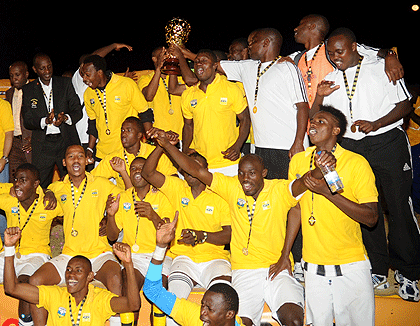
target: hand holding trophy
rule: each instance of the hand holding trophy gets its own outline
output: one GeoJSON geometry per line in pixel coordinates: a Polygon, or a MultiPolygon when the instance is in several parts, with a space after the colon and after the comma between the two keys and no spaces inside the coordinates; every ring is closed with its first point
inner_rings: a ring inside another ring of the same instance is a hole
{"type": "MultiPolygon", "coordinates": [[[[185,20],[178,18],[172,18],[165,27],[165,35],[166,41],[168,45],[175,44],[179,46],[183,46],[187,42],[189,34],[191,30],[190,24],[185,20]]],[[[182,75],[179,66],[179,60],[170,55],[165,61],[162,70],[161,68],[162,73],[172,75],[182,75]]]]}

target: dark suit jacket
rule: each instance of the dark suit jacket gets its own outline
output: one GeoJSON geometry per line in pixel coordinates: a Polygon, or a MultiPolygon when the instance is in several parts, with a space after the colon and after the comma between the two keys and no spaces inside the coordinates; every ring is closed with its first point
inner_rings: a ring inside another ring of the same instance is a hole
{"type": "MultiPolygon", "coordinates": [[[[65,142],[65,147],[75,144],[80,144],[80,142],[75,125],[82,117],[82,108],[78,97],[74,89],[70,78],[54,76],[52,77],[53,97],[53,106],[56,118],[61,111],[69,115],[73,125],[69,125],[63,122],[59,128],[65,142]]],[[[24,125],[27,129],[32,130],[32,147],[33,155],[40,155],[42,150],[42,145],[45,140],[46,132],[47,128],[41,129],[40,123],[42,118],[47,117],[48,112],[43,93],[42,87],[38,78],[22,87],[23,92],[22,111],[21,109],[24,125]]]]}

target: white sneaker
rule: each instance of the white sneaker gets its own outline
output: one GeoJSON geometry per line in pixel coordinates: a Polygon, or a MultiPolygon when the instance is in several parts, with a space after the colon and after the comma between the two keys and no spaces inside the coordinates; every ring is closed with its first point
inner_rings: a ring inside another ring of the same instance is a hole
{"type": "Polygon", "coordinates": [[[303,265],[299,262],[297,262],[296,264],[295,262],[294,268],[293,275],[296,280],[301,283],[304,283],[305,281],[304,276],[304,272],[302,266],[303,265]]]}
{"type": "Polygon", "coordinates": [[[420,298],[420,292],[419,294],[418,284],[419,280],[412,281],[406,278],[397,270],[395,270],[394,278],[399,285],[399,290],[398,292],[400,297],[406,301],[419,302],[420,298]]]}
{"type": "Polygon", "coordinates": [[[385,290],[389,288],[390,286],[389,282],[387,280],[387,276],[383,275],[375,274],[373,273],[371,274],[374,290],[385,290]]]}

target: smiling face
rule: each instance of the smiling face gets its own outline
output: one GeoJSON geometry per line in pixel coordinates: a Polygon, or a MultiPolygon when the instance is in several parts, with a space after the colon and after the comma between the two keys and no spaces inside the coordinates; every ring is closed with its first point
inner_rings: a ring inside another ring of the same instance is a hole
{"type": "Polygon", "coordinates": [[[349,68],[357,64],[359,57],[357,50],[357,43],[351,41],[343,35],[338,35],[329,38],[327,44],[327,48],[328,54],[331,60],[332,60],[339,70],[344,71],[349,68]]]}
{"type": "Polygon", "coordinates": [[[91,63],[88,63],[83,65],[82,69],[83,81],[86,85],[93,89],[96,89],[101,83],[102,85],[105,78],[104,73],[102,70],[96,70],[95,66],[91,63]]]}
{"type": "Polygon", "coordinates": [[[240,161],[238,168],[238,179],[241,185],[246,196],[253,196],[255,200],[264,186],[264,179],[267,174],[267,169],[264,168],[263,165],[256,155],[245,155],[240,161]]]}
{"type": "Polygon", "coordinates": [[[226,305],[223,294],[210,291],[206,291],[203,297],[201,302],[200,319],[203,323],[203,326],[214,326],[225,325],[228,318],[230,319],[236,314],[232,311],[226,309],[226,305]]]}
{"type": "Polygon", "coordinates": [[[36,193],[36,190],[39,184],[39,180],[37,180],[34,174],[29,170],[17,170],[15,174],[13,185],[15,192],[20,203],[28,199],[36,193]]]}
{"type": "Polygon", "coordinates": [[[65,281],[67,286],[67,290],[70,294],[74,294],[82,291],[86,291],[88,284],[92,281],[94,277],[94,273],[92,272],[91,267],[88,262],[84,259],[76,256],[70,259],[66,268],[65,275],[65,281]]]}
{"type": "Polygon", "coordinates": [[[63,165],[66,166],[68,173],[70,177],[77,177],[85,174],[85,168],[88,162],[83,147],[76,145],[72,145],[67,148],[65,156],[63,160],[63,165]]]}

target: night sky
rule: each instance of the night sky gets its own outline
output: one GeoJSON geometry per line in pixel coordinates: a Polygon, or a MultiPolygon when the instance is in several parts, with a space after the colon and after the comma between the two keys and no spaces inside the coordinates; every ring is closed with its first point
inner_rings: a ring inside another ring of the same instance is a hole
{"type": "Polygon", "coordinates": [[[180,1],[166,2],[133,2],[115,1],[108,4],[104,1],[77,7],[70,2],[33,1],[29,6],[19,1],[2,1],[0,7],[0,78],[8,78],[8,67],[13,61],[22,60],[32,67],[32,58],[35,53],[42,52],[49,54],[53,61],[55,74],[59,75],[68,70],[77,70],[79,55],[91,52],[98,48],[114,42],[126,43],[134,47],[134,51],[113,52],[106,57],[110,69],[116,72],[124,71],[128,65],[131,70],[153,69],[150,54],[155,47],[165,44],[164,27],[171,18],[179,16],[189,21],[192,29],[187,45],[194,53],[201,48],[207,48],[227,51],[230,41],[239,37],[246,37],[254,29],[262,27],[275,27],[282,33],[284,40],[281,54],[286,55],[304,47],[294,42],[293,30],[298,24],[301,18],[310,13],[320,13],[328,18],[332,30],[338,27],[348,27],[354,31],[359,43],[377,47],[398,47],[399,55],[406,72],[406,82],[419,83],[419,66],[417,58],[419,49],[420,21],[420,11],[413,12],[410,7],[416,2],[410,1],[394,1],[391,9],[388,2],[335,2],[335,7],[331,5],[302,5],[307,2],[290,1],[286,2],[258,2],[244,6],[239,3],[228,4],[221,2],[194,2],[192,6],[179,6],[180,1]],[[298,10],[291,10],[291,5],[299,6],[298,10]],[[158,7],[150,10],[150,5],[158,7]],[[367,11],[358,7],[368,7],[367,11]]]}

